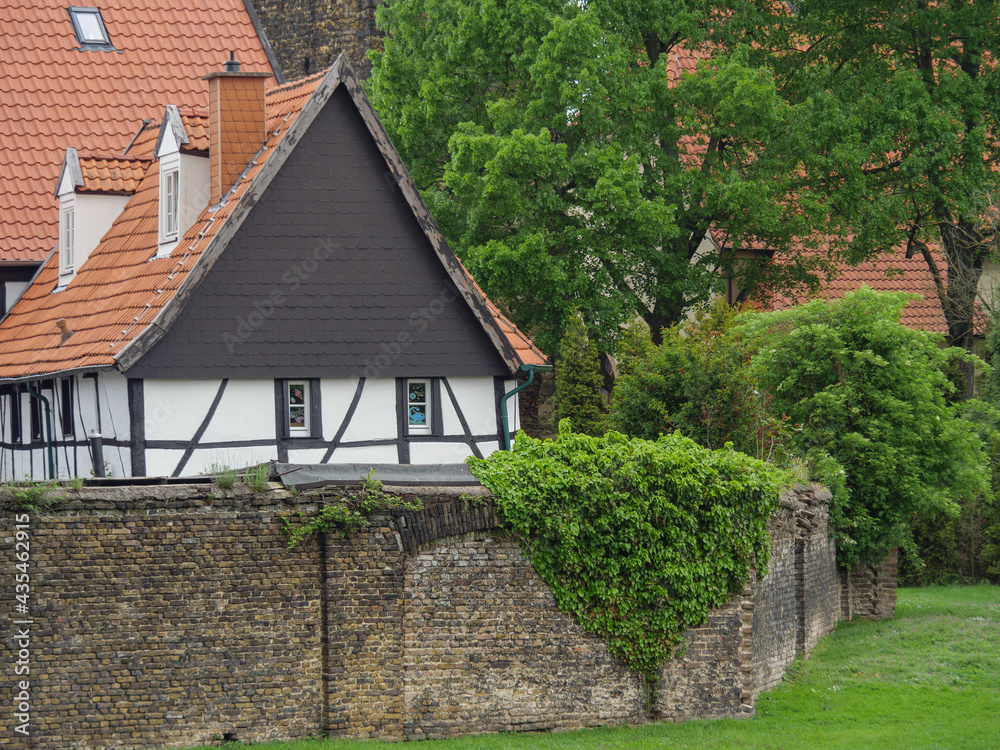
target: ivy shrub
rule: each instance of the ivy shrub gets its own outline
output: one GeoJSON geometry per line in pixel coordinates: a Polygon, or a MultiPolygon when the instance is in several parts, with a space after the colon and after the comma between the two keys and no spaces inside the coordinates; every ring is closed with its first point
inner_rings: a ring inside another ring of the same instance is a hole
{"type": "Polygon", "coordinates": [[[777,501],[777,487],[768,466],[732,449],[710,451],[676,433],[652,441],[632,439],[613,431],[597,438],[571,432],[569,420],[563,420],[556,441],[535,440],[519,431],[512,452],[496,452],[486,459],[467,458],[472,473],[493,493],[499,514],[551,590],[560,609],[572,614],[585,630],[599,634],[615,654],[644,679],[652,702],[662,664],[679,649],[685,629],[702,625],[711,609],[721,606],[747,582],[752,564],[765,573],[769,557],[768,523],[777,501]]]}
{"type": "Polygon", "coordinates": [[[799,425],[791,444],[802,456],[830,455],[844,471],[842,485],[834,491],[830,522],[837,543],[839,563],[846,566],[878,562],[898,545],[915,552],[910,528],[914,514],[958,516],[960,505],[989,493],[989,468],[982,442],[969,422],[961,418],[962,403],[950,404],[946,396],[955,390],[946,373],[956,358],[975,360],[961,350],[941,347],[942,336],[908,328],[898,322],[904,306],[912,297],[905,293],[879,293],[864,287],[836,301],[817,301],[784,311],[749,315],[742,320],[738,333],[757,347],[752,363],[753,374],[773,396],[773,408],[799,425]]]}

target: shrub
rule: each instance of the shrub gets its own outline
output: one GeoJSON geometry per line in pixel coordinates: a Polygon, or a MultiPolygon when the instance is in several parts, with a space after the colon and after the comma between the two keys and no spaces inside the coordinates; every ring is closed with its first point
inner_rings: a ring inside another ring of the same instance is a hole
{"type": "Polygon", "coordinates": [[[511,452],[496,452],[486,459],[466,459],[474,475],[493,493],[500,516],[520,540],[527,556],[552,590],[559,608],[573,615],[585,630],[596,632],[628,666],[646,679],[651,701],[661,664],[678,649],[684,629],[702,625],[710,610],[726,603],[730,592],[742,590],[753,564],[764,573],[770,552],[767,525],[778,498],[773,476],[764,464],[732,450],[709,451],[677,433],[651,441],[630,438],[613,431],[599,438],[572,433],[564,420],[557,441],[538,441],[520,432],[511,452]]]}
{"type": "Polygon", "coordinates": [[[678,430],[705,447],[716,450],[730,442],[738,450],[763,460],[775,458],[775,451],[782,452],[786,437],[782,420],[774,418],[770,410],[771,396],[762,389],[749,368],[749,353],[731,330],[737,311],[719,300],[709,311],[700,313],[695,319],[663,331],[663,343],[658,347],[644,346],[634,333],[630,336],[621,376],[616,384],[609,419],[609,427],[631,436],[654,440],[660,435],[678,430]]]}
{"type": "Polygon", "coordinates": [[[876,562],[897,546],[911,544],[910,523],[914,514],[958,516],[959,505],[987,492],[989,472],[981,441],[970,424],[960,417],[961,404],[949,404],[945,396],[955,390],[945,372],[955,358],[971,359],[964,351],[940,348],[941,336],[901,326],[899,318],[909,294],[879,294],[865,287],[835,302],[817,301],[785,311],[744,317],[738,333],[759,347],[751,363],[754,374],[774,398],[773,407],[801,426],[792,443],[803,454],[827,453],[844,469],[844,485],[834,493],[830,519],[838,545],[838,559],[845,565],[876,562]]]}

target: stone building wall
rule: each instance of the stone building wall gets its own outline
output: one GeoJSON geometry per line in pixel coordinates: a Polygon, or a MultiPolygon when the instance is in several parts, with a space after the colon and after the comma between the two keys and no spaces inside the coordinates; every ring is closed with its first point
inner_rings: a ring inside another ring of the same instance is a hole
{"type": "MultiPolygon", "coordinates": [[[[185,746],[226,738],[254,741],[318,734],[399,739],[454,736],[480,732],[555,729],[638,722],[647,716],[643,683],[570,617],[556,608],[552,595],[513,540],[503,535],[490,502],[455,490],[422,489],[426,510],[374,517],[370,527],[345,539],[333,534],[287,549],[280,518],[330,500],[321,494],[222,492],[208,485],[66,491],[73,499],[30,519],[30,598],[26,613],[16,612],[14,514],[0,513],[0,617],[5,624],[25,617],[30,634],[30,737],[15,734],[11,711],[0,713],[0,731],[12,747],[50,749],[185,746]]],[[[775,544],[768,576],[751,582],[699,627],[685,633],[686,654],[665,667],[653,715],[671,719],[748,715],[760,690],[778,679],[791,657],[832,627],[841,606],[820,494],[803,488],[797,498],[785,499],[773,526],[775,544]]],[[[17,697],[19,643],[7,636],[0,643],[0,704],[13,707],[17,697]]],[[[868,601],[888,601],[889,586],[877,583],[868,601]]]]}

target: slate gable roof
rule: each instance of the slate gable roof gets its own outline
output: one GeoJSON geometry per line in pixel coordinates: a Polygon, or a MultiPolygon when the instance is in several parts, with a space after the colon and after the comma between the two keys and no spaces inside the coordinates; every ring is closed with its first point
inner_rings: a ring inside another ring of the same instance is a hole
{"type": "MultiPolygon", "coordinates": [[[[58,280],[58,258],[50,257],[36,279],[0,325],[0,379],[24,379],[74,370],[116,367],[127,372],[142,372],[146,354],[155,359],[157,343],[168,341],[172,329],[205,282],[225,269],[227,248],[259,204],[335,93],[355,108],[385,168],[380,178],[410,215],[470,319],[506,373],[513,373],[523,364],[543,364],[546,357],[489,302],[445,242],[343,56],[326,72],[267,92],[266,143],[221,203],[204,210],[169,256],[157,259],[159,174],[158,163],[152,161],[122,213],[66,289],[54,293],[58,280]],[[63,319],[73,334],[63,343],[57,320],[63,319]]],[[[135,138],[128,155],[137,160],[151,157],[160,127],[147,125],[135,138]]],[[[191,135],[202,118],[197,113],[188,113],[184,128],[191,135]]],[[[314,297],[303,304],[325,304],[314,297]]],[[[270,252],[281,252],[279,243],[270,252]]]]}
{"type": "Polygon", "coordinates": [[[4,82],[0,113],[0,264],[39,264],[58,242],[58,206],[50,197],[67,147],[87,147],[95,153],[119,154],[144,118],[162,116],[164,101],[183,106],[203,105],[208,86],[199,75],[220,66],[232,50],[249,69],[273,70],[280,82],[280,69],[253,11],[252,0],[212,0],[204,4],[180,4],[162,0],[120,0],[114,3],[88,4],[100,8],[114,50],[80,49],[67,8],[78,3],[52,0],[0,0],[0,78],[4,82]]]}

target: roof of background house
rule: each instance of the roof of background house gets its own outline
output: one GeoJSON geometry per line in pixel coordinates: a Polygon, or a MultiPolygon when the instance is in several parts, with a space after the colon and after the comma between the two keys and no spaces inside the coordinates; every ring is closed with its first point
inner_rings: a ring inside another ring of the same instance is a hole
{"type": "MultiPolygon", "coordinates": [[[[444,241],[343,55],[327,72],[273,89],[266,94],[266,143],[221,203],[204,210],[169,256],[157,259],[159,170],[152,160],[125,209],[65,290],[53,292],[58,283],[58,262],[55,253],[0,326],[0,378],[21,379],[74,370],[132,366],[165,335],[232,238],[312,122],[338,88],[343,87],[351,97],[398,187],[434,252],[511,373],[523,364],[542,364],[547,359],[484,295],[444,241]],[[62,318],[74,333],[64,342],[56,323],[62,318]]],[[[151,157],[160,127],[147,124],[132,144],[128,156],[138,159],[151,157]]],[[[191,111],[186,116],[195,133],[205,123],[191,111]]],[[[102,164],[99,157],[87,157],[82,163],[102,164]]]]}
{"type": "Polygon", "coordinates": [[[177,4],[162,0],[121,0],[115,4],[101,3],[100,10],[113,49],[83,49],[77,39],[68,9],[75,3],[50,0],[0,0],[0,78],[3,82],[4,105],[0,109],[0,251],[0,263],[40,263],[57,244],[58,204],[51,194],[67,148],[84,144],[95,152],[120,153],[146,117],[160,117],[165,102],[186,106],[203,104],[209,88],[199,75],[219,67],[232,51],[248,68],[281,74],[249,0],[213,0],[204,4],[177,4]]]}

